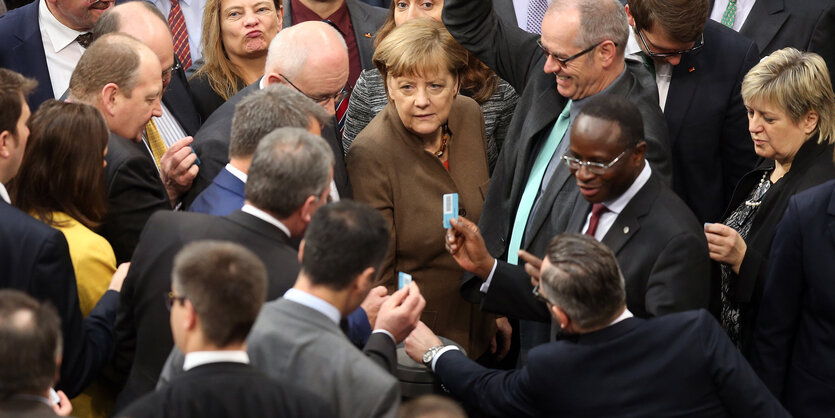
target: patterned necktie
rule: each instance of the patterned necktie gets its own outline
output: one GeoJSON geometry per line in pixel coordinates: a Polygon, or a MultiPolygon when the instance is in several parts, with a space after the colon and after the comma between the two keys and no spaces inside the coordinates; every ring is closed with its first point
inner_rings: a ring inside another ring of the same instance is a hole
{"type": "Polygon", "coordinates": [[[346,113],[349,103],[350,94],[346,94],[335,106],[335,112],[337,120],[337,125],[340,138],[343,133],[346,113]]]}
{"type": "Polygon", "coordinates": [[[85,49],[89,47],[89,46],[92,42],[93,34],[88,32],[89,33],[84,33],[77,36],[76,41],[85,49]]]}
{"type": "Polygon", "coordinates": [[[521,243],[529,216],[537,196],[547,167],[551,160],[568,128],[570,121],[570,109],[572,101],[570,99],[561,113],[545,143],[534,161],[518,207],[512,229],[510,242],[508,248],[507,262],[515,265],[518,261],[518,251],[521,247],[521,243]]]}
{"type": "Polygon", "coordinates": [[[530,0],[528,6],[527,15],[526,30],[531,33],[541,34],[541,25],[545,14],[548,8],[549,4],[548,0],[530,0]]]}
{"type": "Polygon", "coordinates": [[[175,54],[179,59],[182,65],[183,70],[187,70],[192,64],[189,44],[188,39],[188,32],[179,2],[179,0],[170,0],[171,7],[168,17],[168,23],[173,36],[175,54]]]}
{"type": "Polygon", "coordinates": [[[152,119],[146,124],[145,132],[145,136],[152,153],[157,166],[159,167],[161,158],[167,150],[167,147],[161,135],[152,119]]]}
{"type": "Polygon", "coordinates": [[[722,24],[728,27],[733,29],[735,22],[736,13],[737,9],[737,5],[736,0],[729,0],[728,4],[720,22],[722,24]]]}
{"type": "Polygon", "coordinates": [[[608,211],[607,207],[601,203],[595,203],[592,205],[591,216],[589,222],[588,228],[584,234],[594,237],[600,220],[600,216],[608,211]]]}

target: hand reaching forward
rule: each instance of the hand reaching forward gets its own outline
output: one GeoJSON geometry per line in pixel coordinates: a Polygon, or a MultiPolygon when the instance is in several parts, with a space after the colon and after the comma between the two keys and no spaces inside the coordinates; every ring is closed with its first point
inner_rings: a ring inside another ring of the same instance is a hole
{"type": "Polygon", "coordinates": [[[422,321],[419,321],[416,327],[408,336],[405,341],[405,349],[408,356],[418,363],[422,364],[424,354],[432,347],[444,344],[442,342],[422,321]]]}
{"type": "Polygon", "coordinates": [[[369,322],[371,329],[374,329],[376,320],[380,309],[382,305],[389,297],[387,294],[387,289],[383,286],[377,286],[370,291],[362,303],[361,306],[365,312],[369,322]]]}
{"type": "Polygon", "coordinates": [[[730,227],[720,223],[713,223],[704,225],[705,235],[708,243],[709,255],[712,260],[729,265],[734,272],[738,274],[745,254],[747,250],[747,245],[737,231],[730,227]]]}
{"type": "Polygon", "coordinates": [[[425,300],[422,296],[416,283],[412,282],[409,287],[405,287],[393,293],[381,306],[378,313],[374,329],[380,329],[388,331],[394,337],[396,344],[404,340],[415,327],[426,304],[425,300]]]}
{"type": "Polygon", "coordinates": [[[193,142],[193,138],[189,136],[183,138],[172,144],[160,159],[160,172],[163,183],[168,193],[170,200],[173,206],[181,195],[190,189],[193,181],[199,170],[198,166],[194,164],[197,157],[189,145],[193,142]]]}
{"type": "Polygon", "coordinates": [[[492,270],[495,260],[488,251],[478,228],[475,224],[463,217],[458,217],[460,218],[449,220],[452,227],[447,230],[446,239],[446,247],[460,267],[479,276],[482,280],[486,280],[492,270]]]}

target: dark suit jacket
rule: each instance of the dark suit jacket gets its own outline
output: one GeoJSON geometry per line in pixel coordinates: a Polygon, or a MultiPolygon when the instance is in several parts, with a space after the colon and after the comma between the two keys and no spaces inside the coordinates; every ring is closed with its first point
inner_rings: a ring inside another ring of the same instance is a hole
{"type": "Polygon", "coordinates": [[[98,229],[98,233],[108,240],[113,248],[118,263],[129,261],[137,244],[141,232],[149,217],[158,210],[171,210],[168,194],[163,184],[155,162],[143,143],[138,143],[111,133],[108,143],[108,151],[105,158],[107,165],[105,169],[108,195],[108,212],[98,229]]]}
{"type": "Polygon", "coordinates": [[[213,180],[211,185],[202,192],[194,201],[190,206],[189,211],[209,214],[219,216],[225,216],[243,207],[245,198],[245,183],[224,168],[218,174],[213,180]]]}
{"type": "Polygon", "coordinates": [[[30,94],[27,99],[29,106],[33,112],[44,101],[54,97],[41,36],[38,19],[39,1],[34,1],[26,5],[8,12],[0,16],[0,37],[3,41],[0,45],[0,67],[15,71],[38,81],[38,85],[35,91],[30,94]]]}
{"type": "MultiPolygon", "coordinates": [[[[703,228],[681,199],[676,196],[654,173],[618,216],[602,240],[615,254],[625,279],[628,310],[639,317],[650,317],[688,310],[708,307],[710,288],[710,262],[703,228]]],[[[550,316],[544,304],[532,297],[530,281],[513,273],[513,266],[500,262],[484,300],[484,309],[505,313],[519,318],[549,322],[550,316]]],[[[569,223],[568,232],[581,232],[591,205],[583,200],[569,223]]]]}
{"type": "MultiPolygon", "coordinates": [[[[235,107],[240,100],[251,92],[259,89],[260,79],[254,83],[241,90],[220,107],[208,118],[195,136],[194,149],[201,161],[200,170],[191,188],[182,199],[184,206],[188,207],[201,192],[207,188],[215,177],[225,166],[229,160],[229,145],[232,121],[234,114],[235,107]]],[[[344,153],[335,128],[335,119],[333,125],[323,127],[322,136],[330,146],[334,154],[335,159],[334,170],[334,180],[341,198],[348,198],[352,196],[350,184],[344,162],[344,153]]]]}
{"type": "Polygon", "coordinates": [[[29,399],[17,399],[14,398],[0,401],[0,418],[50,418],[58,416],[50,407],[40,401],[29,399]]]}
{"type": "Polygon", "coordinates": [[[793,196],[774,237],[760,313],[757,320],[751,356],[752,365],[764,382],[795,417],[827,416],[835,410],[835,320],[835,257],[835,181],[830,181],[793,196]]]}
{"type": "Polygon", "coordinates": [[[835,3],[831,0],[805,0],[801,1],[787,0],[757,0],[739,32],[756,43],[762,57],[778,49],[791,46],[801,50],[806,50],[820,54],[825,60],[831,72],[835,67],[835,45],[832,41],[835,37],[835,3]]]}
{"type": "MultiPolygon", "coordinates": [[[[172,78],[162,97],[162,101],[182,128],[187,135],[192,136],[196,134],[201,124],[201,117],[198,113],[190,91],[189,84],[184,70],[180,69],[172,74],[172,78]]],[[[179,63],[179,59],[175,58],[176,62],[179,63]]]]}
{"type": "Polygon", "coordinates": [[[79,306],[76,282],[68,247],[63,234],[0,200],[0,288],[11,288],[25,292],[39,301],[47,301],[55,307],[61,319],[63,342],[63,359],[57,388],[63,390],[70,397],[75,397],[109,360],[113,349],[113,331],[119,295],[116,291],[106,291],[87,318],[83,319],[79,306]]]}
{"type": "Polygon", "coordinates": [[[729,201],[735,186],[741,177],[755,166],[757,158],[750,139],[747,118],[740,91],[742,79],[750,68],[759,61],[756,45],[721,24],[708,20],[704,32],[704,47],[695,53],[682,55],[680,64],[674,67],[664,111],[670,133],[673,162],[673,189],[693,211],[700,222],[718,222],[729,201]]]}
{"type": "Polygon", "coordinates": [[[702,310],[675,314],[648,320],[630,318],[597,331],[537,347],[530,351],[528,366],[510,371],[489,370],[467,359],[459,352],[451,351],[438,358],[434,372],[454,396],[492,416],[570,416],[587,416],[614,417],[621,416],[788,417],[787,413],[770,393],[709,313],[702,310]]]}
{"type": "Polygon", "coordinates": [[[309,391],[295,387],[293,382],[269,379],[250,365],[224,362],[201,365],[191,369],[175,379],[169,385],[139,399],[118,415],[122,417],[143,418],[170,417],[174,418],[201,417],[324,417],[333,417],[333,408],[320,397],[309,391]]]}
{"type": "MultiPolygon", "coordinates": [[[[746,356],[749,352],[754,328],[763,292],[767,263],[776,228],[786,210],[790,198],[797,193],[835,178],[835,167],[833,167],[833,144],[817,144],[817,136],[807,140],[796,154],[789,171],[777,183],[773,184],[762,200],[758,210],[753,218],[749,234],[746,240],[747,249],[740,268],[739,274],[731,279],[731,289],[740,307],[740,318],[742,351],[746,356]]],[[[773,170],[774,166],[773,160],[765,160],[754,170],[745,175],[739,182],[723,219],[727,219],[728,215],[747,199],[748,194],[758,183],[763,176],[763,172],[773,170]]]]}
{"type": "Polygon", "coordinates": [[[171,283],[170,279],[174,255],[189,242],[207,239],[217,239],[235,242],[243,245],[255,252],[268,268],[268,300],[279,297],[294,284],[299,270],[296,251],[287,236],[274,225],[246,213],[238,211],[223,218],[203,214],[163,212],[154,215],[143,232],[132,261],[132,266],[123,286],[116,326],[117,345],[114,366],[116,372],[128,378],[124,388],[117,399],[116,410],[123,408],[138,397],[153,390],[162,367],[173,345],[169,322],[169,313],[165,306],[164,297],[170,290],[171,283]]]}

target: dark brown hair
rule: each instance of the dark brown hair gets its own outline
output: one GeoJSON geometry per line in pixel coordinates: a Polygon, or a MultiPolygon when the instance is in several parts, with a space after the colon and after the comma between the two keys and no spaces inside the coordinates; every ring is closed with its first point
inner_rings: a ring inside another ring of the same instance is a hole
{"type": "Polygon", "coordinates": [[[8,131],[15,135],[18,121],[22,112],[24,98],[35,89],[37,85],[37,81],[32,79],[28,79],[17,73],[7,69],[0,68],[0,132],[8,131]]]}
{"type": "Polygon", "coordinates": [[[29,123],[31,133],[18,175],[10,185],[10,197],[18,208],[53,226],[60,226],[53,221],[52,212],[62,211],[88,228],[96,227],[106,212],[106,195],[103,162],[103,155],[109,136],[107,127],[100,113],[93,106],[49,100],[42,104],[32,116],[29,123]]]}
{"type": "MultiPolygon", "coordinates": [[[[472,54],[468,52],[468,63],[461,75],[460,82],[461,93],[475,100],[480,104],[486,102],[494,93],[498,85],[498,76],[488,67],[472,54]]],[[[377,32],[375,36],[374,45],[375,51],[379,45],[390,33],[396,26],[394,18],[394,14],[397,1],[393,0],[390,5],[386,20],[377,32]]]]}
{"type": "Polygon", "coordinates": [[[636,29],[652,30],[657,22],[666,33],[679,42],[695,42],[702,34],[708,17],[710,6],[708,0],[628,0],[629,10],[635,22],[636,29]]]}

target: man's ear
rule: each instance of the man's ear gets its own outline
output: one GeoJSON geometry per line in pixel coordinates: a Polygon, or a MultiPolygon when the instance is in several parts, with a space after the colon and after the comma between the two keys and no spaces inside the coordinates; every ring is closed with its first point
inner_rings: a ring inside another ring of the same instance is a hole
{"type": "Polygon", "coordinates": [[[557,319],[561,329],[567,329],[570,325],[570,318],[559,306],[555,305],[551,305],[550,310],[555,319],[557,319]]]}
{"type": "Polygon", "coordinates": [[[112,117],[116,115],[116,108],[121,98],[119,86],[114,83],[107,83],[101,90],[101,94],[102,110],[106,112],[107,116],[112,117]]]}
{"type": "Polygon", "coordinates": [[[185,311],[182,317],[183,317],[184,325],[186,330],[192,331],[196,329],[198,322],[198,318],[195,310],[190,300],[184,298],[183,302],[183,306],[185,311]]]}
{"type": "Polygon", "coordinates": [[[628,23],[630,27],[634,28],[635,26],[635,24],[633,16],[631,14],[630,8],[628,4],[626,4],[625,7],[625,11],[628,18],[628,23]]]}
{"type": "Polygon", "coordinates": [[[300,211],[301,220],[307,225],[309,224],[315,211],[319,207],[315,206],[318,201],[318,197],[312,195],[308,196],[301,208],[299,209],[300,211]]]}
{"type": "Polygon", "coordinates": [[[263,83],[267,86],[275,84],[286,84],[285,80],[276,73],[272,72],[265,74],[265,83],[263,83]]]}
{"type": "Polygon", "coordinates": [[[13,136],[11,132],[7,130],[3,130],[5,131],[0,132],[0,157],[5,158],[9,158],[11,155],[11,145],[12,147],[11,141],[14,141],[13,136]]]}
{"type": "Polygon", "coordinates": [[[635,146],[635,149],[633,155],[636,164],[640,164],[645,158],[647,145],[646,141],[642,140],[635,146]]]}

